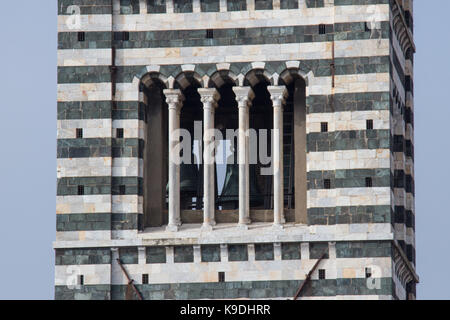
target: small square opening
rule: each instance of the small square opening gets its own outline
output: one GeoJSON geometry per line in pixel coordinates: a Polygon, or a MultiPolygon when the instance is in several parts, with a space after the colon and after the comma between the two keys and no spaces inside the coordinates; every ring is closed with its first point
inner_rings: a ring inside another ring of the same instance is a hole
{"type": "Polygon", "coordinates": [[[218,281],[221,282],[225,282],[225,272],[219,272],[218,275],[218,281]]]}
{"type": "Polygon", "coordinates": [[[81,128],[77,128],[76,131],[76,138],[78,139],[82,139],[83,137],[83,129],[81,128]]]}
{"type": "Polygon", "coordinates": [[[371,177],[366,177],[365,181],[366,185],[366,187],[370,188],[371,187],[373,186],[373,182],[371,177]]]}
{"type": "Polygon", "coordinates": [[[206,32],[206,38],[211,39],[215,38],[214,37],[214,30],[212,29],[207,29],[206,32]]]}
{"type": "Polygon", "coordinates": [[[370,120],[366,120],[366,129],[369,130],[373,130],[373,120],[369,119],[370,120]]]}
{"type": "Polygon", "coordinates": [[[116,132],[116,137],[120,139],[124,138],[124,129],[122,128],[118,128],[116,132]]]}
{"type": "Polygon", "coordinates": [[[326,34],[326,25],[324,24],[320,24],[319,27],[319,34],[326,34]]]}
{"type": "Polygon", "coordinates": [[[321,122],[321,132],[328,132],[328,123],[326,122],[321,122]]]}
{"type": "Polygon", "coordinates": [[[78,275],[78,284],[80,285],[84,285],[84,275],[78,275]]]}
{"type": "Polygon", "coordinates": [[[326,278],[326,273],[325,269],[319,269],[319,279],[321,279],[321,280],[326,278]]]}
{"type": "Polygon", "coordinates": [[[84,195],[85,193],[84,186],[82,185],[78,185],[78,189],[77,192],[78,190],[78,195],[84,195]]]}
{"type": "Polygon", "coordinates": [[[331,180],[329,179],[324,179],[324,188],[327,189],[331,189],[331,180]]]}
{"type": "Polygon", "coordinates": [[[78,41],[81,42],[85,41],[85,32],[78,32],[78,41]]]}
{"type": "Polygon", "coordinates": [[[149,282],[149,275],[147,274],[142,274],[142,284],[148,284],[149,282]]]}

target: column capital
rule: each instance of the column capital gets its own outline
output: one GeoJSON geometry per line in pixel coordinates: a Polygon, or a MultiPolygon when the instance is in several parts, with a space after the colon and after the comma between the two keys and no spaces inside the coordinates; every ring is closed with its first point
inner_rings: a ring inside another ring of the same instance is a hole
{"type": "Polygon", "coordinates": [[[270,95],[273,102],[273,107],[280,107],[284,104],[286,99],[288,96],[288,92],[286,87],[284,86],[268,86],[267,89],[270,95]]]}
{"type": "Polygon", "coordinates": [[[199,88],[197,90],[201,98],[201,100],[202,104],[203,103],[205,109],[209,103],[212,107],[216,108],[218,106],[217,104],[220,99],[220,95],[216,88],[199,88]]]}
{"type": "Polygon", "coordinates": [[[166,98],[166,102],[168,105],[169,109],[173,108],[177,109],[181,109],[183,101],[185,100],[184,96],[181,91],[182,90],[176,89],[164,89],[163,92],[166,98]]]}
{"type": "Polygon", "coordinates": [[[244,87],[233,87],[233,92],[234,92],[236,96],[236,100],[238,103],[238,107],[248,107],[250,106],[253,99],[254,99],[255,95],[251,87],[246,86],[244,87]]]}

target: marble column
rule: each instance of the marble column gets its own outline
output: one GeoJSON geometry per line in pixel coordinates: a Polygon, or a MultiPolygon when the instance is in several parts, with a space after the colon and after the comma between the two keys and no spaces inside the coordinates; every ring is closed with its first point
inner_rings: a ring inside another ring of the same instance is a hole
{"type": "Polygon", "coordinates": [[[249,167],[248,163],[249,157],[248,135],[249,121],[249,108],[254,97],[254,93],[250,87],[232,87],[238,103],[239,113],[238,146],[239,181],[239,226],[244,227],[250,223],[250,214],[249,210],[250,204],[249,175],[249,167]]]}
{"type": "Polygon", "coordinates": [[[274,196],[274,226],[279,227],[285,222],[284,211],[284,184],[283,161],[283,106],[288,93],[285,86],[269,86],[268,88],[273,104],[273,118],[274,122],[273,145],[273,174],[274,196]]]}
{"type": "Polygon", "coordinates": [[[163,91],[168,105],[168,113],[169,123],[168,122],[169,137],[169,208],[168,212],[169,216],[167,230],[173,232],[178,231],[179,226],[181,225],[180,204],[180,155],[175,153],[174,150],[180,142],[180,135],[176,130],[180,128],[180,113],[184,99],[184,97],[180,90],[172,89],[167,89],[163,91]]]}
{"type": "Polygon", "coordinates": [[[214,121],[215,109],[220,98],[220,95],[215,88],[200,88],[197,92],[200,94],[204,112],[203,117],[204,128],[203,133],[203,148],[204,188],[203,186],[204,193],[203,197],[204,201],[203,209],[204,213],[203,225],[203,229],[211,230],[215,223],[215,139],[214,130],[215,126],[214,121]]]}

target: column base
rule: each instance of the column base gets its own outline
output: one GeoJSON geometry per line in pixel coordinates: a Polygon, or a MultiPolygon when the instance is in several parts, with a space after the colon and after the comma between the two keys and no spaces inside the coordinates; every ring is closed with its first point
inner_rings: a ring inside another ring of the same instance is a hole
{"type": "Polygon", "coordinates": [[[169,225],[166,227],[166,231],[169,232],[178,232],[180,227],[179,225],[169,225]]]}
{"type": "Polygon", "coordinates": [[[211,223],[207,224],[203,224],[201,228],[201,231],[205,231],[208,232],[213,231],[213,227],[215,224],[216,223],[212,224],[214,223],[211,223]]]}
{"type": "Polygon", "coordinates": [[[273,224],[272,227],[274,230],[281,231],[279,230],[284,230],[284,226],[281,224],[273,224]]]}
{"type": "Polygon", "coordinates": [[[242,230],[248,230],[249,228],[249,227],[247,223],[240,223],[237,225],[237,229],[238,228],[242,230]]]}

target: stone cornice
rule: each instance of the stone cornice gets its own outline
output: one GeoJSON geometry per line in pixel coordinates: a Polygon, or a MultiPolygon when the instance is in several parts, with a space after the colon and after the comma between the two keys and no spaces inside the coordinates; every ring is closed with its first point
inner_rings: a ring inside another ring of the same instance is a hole
{"type": "Polygon", "coordinates": [[[407,25],[405,18],[398,0],[393,0],[392,12],[393,14],[393,24],[394,30],[403,49],[405,53],[410,47],[415,54],[416,49],[413,36],[407,25]]]}

